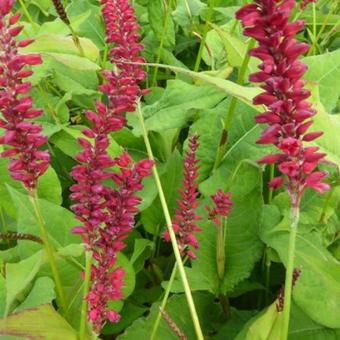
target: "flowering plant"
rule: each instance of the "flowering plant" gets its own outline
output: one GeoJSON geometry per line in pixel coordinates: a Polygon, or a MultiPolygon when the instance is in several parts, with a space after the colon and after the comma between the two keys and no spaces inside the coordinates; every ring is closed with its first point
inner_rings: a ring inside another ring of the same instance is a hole
{"type": "Polygon", "coordinates": [[[216,2],[212,1],[48,0],[40,1],[0,0],[0,337],[87,339],[268,339],[339,339],[340,289],[339,187],[340,73],[337,18],[340,14],[339,1],[265,0],[216,2]]]}

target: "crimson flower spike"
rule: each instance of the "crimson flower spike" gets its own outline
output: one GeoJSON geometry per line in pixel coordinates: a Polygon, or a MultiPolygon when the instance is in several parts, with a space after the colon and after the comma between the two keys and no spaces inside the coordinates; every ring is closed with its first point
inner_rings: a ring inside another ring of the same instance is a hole
{"type": "Polygon", "coordinates": [[[140,66],[131,66],[124,61],[144,61],[138,55],[143,46],[136,43],[139,38],[137,31],[138,27],[134,13],[127,1],[116,1],[108,0],[102,2],[102,12],[106,26],[109,44],[116,43],[115,47],[110,51],[110,59],[118,67],[113,71],[104,71],[107,82],[100,86],[100,90],[107,96],[107,105],[101,101],[96,102],[96,112],[89,111],[85,114],[92,126],[83,130],[84,138],[80,138],[79,142],[83,149],[76,158],[81,163],[73,168],[72,175],[77,183],[71,187],[71,199],[79,202],[71,207],[82,224],[72,230],[80,234],[88,249],[92,251],[94,260],[91,269],[91,286],[87,299],[89,303],[88,312],[88,317],[92,324],[95,332],[99,334],[106,321],[119,322],[119,314],[109,307],[109,303],[122,298],[122,287],[124,283],[124,271],[116,265],[117,255],[125,246],[124,241],[134,224],[134,217],[138,212],[137,206],[140,202],[140,198],[135,193],[143,188],[142,179],[150,175],[153,162],[145,159],[134,164],[126,151],[120,157],[112,159],[108,153],[109,142],[109,134],[122,128],[125,123],[124,113],[135,110],[136,100],[145,93],[139,86],[145,75],[140,66]],[[115,188],[105,185],[104,180],[111,180],[115,183],[115,188]],[[118,172],[111,171],[113,166],[118,167],[118,172]]]}
{"type": "Polygon", "coordinates": [[[220,226],[221,222],[220,218],[222,217],[226,217],[230,214],[231,210],[233,204],[231,200],[231,193],[229,192],[225,192],[221,189],[219,189],[216,193],[216,194],[211,196],[211,200],[212,199],[214,203],[214,209],[210,208],[207,204],[206,208],[209,214],[208,219],[214,221],[214,223],[218,226],[220,226]]]}
{"type": "Polygon", "coordinates": [[[29,94],[31,83],[23,80],[34,73],[26,67],[41,64],[42,60],[39,54],[19,54],[18,49],[27,46],[33,42],[31,39],[27,40],[16,41],[15,37],[22,31],[23,27],[16,24],[20,18],[20,14],[10,14],[15,0],[2,0],[0,3],[0,79],[0,114],[1,112],[0,127],[6,131],[0,138],[0,144],[5,145],[5,151],[1,152],[1,157],[6,157],[10,158],[9,171],[12,178],[22,182],[27,189],[32,190],[36,188],[38,179],[48,168],[50,159],[48,151],[41,151],[40,147],[44,145],[47,141],[47,137],[42,135],[42,126],[31,121],[32,118],[36,118],[42,115],[44,111],[32,107],[32,99],[29,94]]]}
{"type": "Polygon", "coordinates": [[[275,178],[270,182],[270,186],[276,189],[285,183],[292,200],[293,206],[298,206],[303,192],[308,187],[322,193],[329,189],[329,185],[323,182],[327,173],[315,170],[321,160],[325,157],[324,153],[318,152],[319,148],[312,146],[306,147],[304,142],[310,142],[321,136],[323,132],[307,132],[313,123],[312,117],[317,113],[306,100],[310,95],[310,91],[304,88],[305,82],[301,79],[307,69],[306,65],[297,59],[308,50],[309,46],[296,40],[295,36],[304,26],[304,22],[300,20],[289,24],[289,17],[295,5],[295,0],[256,0],[255,3],[246,5],[237,12],[237,18],[241,20],[244,30],[244,34],[258,41],[259,46],[250,51],[250,55],[259,58],[263,63],[259,66],[260,70],[249,77],[251,81],[260,83],[264,92],[255,97],[253,101],[254,105],[263,105],[267,106],[267,111],[255,117],[257,122],[270,125],[263,132],[257,143],[262,144],[273,144],[279,149],[279,153],[262,158],[259,163],[264,164],[279,163],[278,168],[282,175],[275,178]]]}
{"type": "MultiPolygon", "coordinates": [[[[196,249],[200,246],[194,233],[201,231],[196,222],[202,218],[197,215],[195,211],[198,206],[197,197],[199,195],[197,182],[198,172],[198,161],[196,157],[196,152],[199,145],[198,143],[199,135],[192,135],[189,139],[188,148],[184,160],[183,189],[178,190],[181,197],[182,198],[177,200],[178,207],[175,211],[175,215],[173,219],[173,228],[176,235],[180,251],[181,251],[182,255],[186,255],[193,259],[197,258],[192,249],[196,249]]],[[[170,236],[168,231],[166,231],[163,236],[166,241],[170,242],[170,236]]]]}

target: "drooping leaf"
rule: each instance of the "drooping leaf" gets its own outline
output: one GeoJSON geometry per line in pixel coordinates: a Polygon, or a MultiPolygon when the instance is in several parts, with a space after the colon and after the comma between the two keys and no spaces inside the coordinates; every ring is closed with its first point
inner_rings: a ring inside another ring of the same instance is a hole
{"type": "Polygon", "coordinates": [[[77,333],[54,309],[51,305],[44,305],[40,307],[23,311],[12,315],[4,319],[0,319],[0,336],[19,336],[25,338],[31,338],[35,339],[42,338],[47,340],[51,340],[60,338],[64,339],[73,340],[77,340],[77,333]]]}

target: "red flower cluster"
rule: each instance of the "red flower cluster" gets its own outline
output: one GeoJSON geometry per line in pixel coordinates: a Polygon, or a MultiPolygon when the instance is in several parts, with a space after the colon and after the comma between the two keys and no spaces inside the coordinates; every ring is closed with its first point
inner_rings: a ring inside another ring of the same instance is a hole
{"type": "Polygon", "coordinates": [[[139,37],[136,31],[138,27],[132,9],[126,1],[116,1],[108,0],[102,1],[103,5],[102,11],[106,26],[108,37],[108,43],[118,44],[110,51],[111,60],[115,62],[114,57],[120,56],[120,63],[116,62],[117,70],[103,72],[108,82],[100,86],[100,90],[108,96],[108,106],[99,100],[96,104],[96,112],[89,111],[85,114],[93,127],[85,129],[83,133],[86,138],[80,138],[79,142],[84,150],[75,158],[81,163],[72,169],[72,175],[77,183],[71,187],[71,198],[79,202],[71,207],[83,225],[75,228],[74,232],[81,234],[84,242],[93,253],[94,262],[91,269],[91,279],[92,285],[88,296],[89,306],[88,316],[94,327],[95,332],[99,333],[107,319],[113,322],[119,321],[119,314],[108,307],[109,302],[122,298],[122,291],[124,272],[122,268],[116,268],[117,253],[125,247],[124,241],[134,224],[134,216],[138,211],[137,206],[140,202],[140,198],[135,195],[143,187],[141,183],[143,178],[150,175],[153,163],[147,159],[134,164],[127,152],[113,160],[108,153],[109,142],[109,134],[122,128],[126,122],[123,113],[135,110],[135,102],[145,92],[138,86],[145,76],[140,66],[125,64],[124,61],[143,61],[138,55],[143,46],[136,44],[139,37]],[[115,188],[104,184],[104,180],[112,180],[115,188]],[[113,165],[119,168],[118,173],[112,170],[113,165]]]}
{"type": "MultiPolygon", "coordinates": [[[[185,156],[184,163],[183,189],[179,190],[181,198],[177,202],[179,208],[175,210],[175,215],[173,219],[173,228],[176,235],[180,251],[181,251],[182,255],[187,254],[190,258],[195,259],[196,255],[190,248],[197,249],[199,246],[198,241],[194,234],[195,233],[201,230],[195,223],[202,218],[196,214],[195,211],[198,206],[197,197],[199,193],[198,190],[198,186],[196,182],[198,175],[198,170],[196,154],[198,146],[198,135],[192,135],[189,139],[188,151],[185,156]]],[[[170,241],[170,236],[168,230],[164,234],[164,238],[166,241],[170,241]]]]}
{"type": "Polygon", "coordinates": [[[151,168],[153,164],[148,160],[144,160],[134,164],[126,151],[123,155],[116,159],[115,163],[120,169],[118,173],[112,174],[112,178],[116,185],[116,189],[106,188],[104,198],[105,210],[101,209],[100,213],[104,219],[99,227],[96,231],[97,237],[94,241],[93,256],[96,262],[92,267],[91,277],[92,285],[88,296],[89,306],[89,318],[93,325],[96,332],[100,331],[106,319],[115,322],[119,322],[119,314],[107,307],[108,301],[114,301],[123,298],[122,291],[124,272],[122,268],[114,268],[117,258],[117,253],[126,247],[124,241],[134,226],[134,217],[138,212],[137,206],[142,200],[134,194],[143,188],[142,179],[150,174],[151,168]]]}
{"type": "Polygon", "coordinates": [[[220,217],[226,217],[230,214],[232,205],[233,205],[230,198],[231,198],[231,193],[229,192],[225,193],[222,189],[219,189],[216,194],[211,196],[212,201],[213,200],[215,206],[212,210],[209,206],[205,206],[209,214],[208,219],[214,221],[214,223],[218,226],[221,224],[220,217]]]}
{"type": "Polygon", "coordinates": [[[318,164],[326,155],[318,152],[318,147],[304,147],[304,142],[312,141],[321,136],[321,132],[307,132],[313,122],[311,118],[317,113],[306,100],[310,95],[310,91],[304,88],[305,83],[301,78],[307,69],[306,65],[299,61],[298,57],[307,51],[309,46],[294,39],[295,35],[304,27],[304,21],[289,22],[289,17],[295,5],[295,0],[256,0],[254,4],[246,5],[237,12],[237,18],[241,20],[244,27],[244,34],[255,39],[259,42],[259,46],[250,51],[250,55],[258,58],[264,62],[259,67],[261,71],[250,75],[250,81],[264,83],[262,87],[265,91],[254,98],[254,105],[266,105],[268,111],[255,117],[258,123],[265,123],[269,125],[263,132],[257,143],[262,144],[274,144],[281,152],[277,154],[266,156],[258,162],[267,164],[279,162],[279,170],[285,176],[274,178],[270,185],[276,189],[287,179],[288,190],[293,200],[293,204],[298,204],[306,186],[322,193],[330,187],[321,181],[327,176],[324,172],[316,171],[318,164]]]}
{"type": "Polygon", "coordinates": [[[21,181],[25,186],[29,190],[36,188],[38,179],[48,169],[50,158],[48,152],[39,150],[40,147],[46,143],[47,138],[41,134],[42,130],[41,125],[31,122],[30,119],[38,117],[42,115],[44,111],[32,108],[32,99],[28,94],[32,84],[23,80],[32,75],[32,71],[25,68],[27,66],[37,65],[42,63],[40,55],[34,54],[29,54],[25,55],[19,54],[18,49],[27,46],[33,42],[33,40],[24,40],[17,42],[14,38],[22,31],[23,27],[15,25],[20,18],[20,14],[10,15],[14,0],[3,0],[0,4],[0,49],[2,53],[0,55],[0,110],[2,117],[0,120],[0,128],[4,129],[5,133],[0,138],[0,144],[7,146],[5,151],[1,152],[1,157],[10,157],[9,171],[13,179],[21,181]]]}
{"type": "Polygon", "coordinates": [[[147,76],[140,65],[130,64],[131,63],[143,63],[146,61],[140,55],[141,50],[145,47],[139,43],[140,37],[138,32],[140,28],[137,22],[134,14],[134,10],[129,4],[129,0],[100,0],[103,5],[102,12],[106,27],[107,39],[107,43],[116,45],[110,51],[109,56],[112,63],[116,65],[117,71],[105,71],[104,75],[109,81],[101,86],[101,91],[107,95],[109,99],[109,107],[112,113],[129,112],[135,110],[135,98],[144,95],[149,90],[141,90],[138,84],[147,76]]]}

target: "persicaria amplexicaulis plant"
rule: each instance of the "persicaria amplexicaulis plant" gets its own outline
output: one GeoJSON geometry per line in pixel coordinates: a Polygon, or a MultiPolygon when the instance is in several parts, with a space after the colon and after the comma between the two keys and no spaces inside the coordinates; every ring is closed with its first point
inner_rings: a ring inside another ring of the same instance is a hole
{"type": "MultiPolygon", "coordinates": [[[[177,200],[178,207],[175,211],[175,215],[173,218],[173,228],[177,238],[180,251],[181,251],[182,255],[186,255],[193,259],[197,258],[193,250],[198,248],[199,244],[195,234],[201,230],[197,223],[202,218],[195,213],[198,206],[197,196],[199,195],[197,182],[199,165],[198,167],[198,160],[196,156],[196,152],[199,145],[198,141],[199,139],[198,135],[193,135],[189,137],[188,145],[188,149],[185,156],[184,161],[183,188],[179,190],[181,198],[177,200]]],[[[170,236],[168,230],[164,234],[164,238],[166,241],[170,241],[170,236]]]]}
{"type": "Polygon", "coordinates": [[[117,255],[125,246],[124,240],[133,227],[135,215],[138,211],[137,206],[140,202],[140,198],[134,194],[143,188],[141,182],[144,177],[149,176],[153,163],[148,160],[142,160],[135,164],[127,152],[114,159],[108,154],[108,148],[110,143],[109,134],[122,128],[126,122],[123,113],[135,110],[136,100],[145,93],[140,89],[139,84],[145,77],[144,71],[138,66],[125,64],[124,61],[144,61],[138,55],[143,46],[136,43],[139,38],[137,31],[138,27],[133,10],[127,1],[103,1],[102,11],[108,35],[107,41],[109,44],[116,43],[109,53],[111,59],[114,63],[119,58],[120,62],[113,71],[104,71],[106,82],[99,88],[107,97],[108,105],[101,101],[96,102],[96,112],[89,111],[85,114],[92,125],[83,131],[85,138],[80,138],[79,142],[84,150],[75,158],[81,163],[73,168],[72,176],[78,182],[71,187],[71,199],[79,201],[72,208],[84,225],[74,228],[74,232],[81,234],[84,242],[93,255],[94,260],[91,270],[91,287],[87,299],[89,303],[88,312],[88,317],[93,325],[95,332],[99,333],[106,320],[113,322],[119,321],[119,314],[108,306],[109,302],[121,299],[124,274],[123,268],[115,267],[117,255]],[[112,180],[116,188],[105,185],[104,180],[112,180]],[[118,172],[112,170],[113,165],[119,168],[118,172]]]}
{"type": "Polygon", "coordinates": [[[305,143],[313,141],[322,135],[322,132],[307,132],[313,123],[312,117],[317,113],[306,99],[310,98],[310,91],[305,88],[305,82],[301,79],[307,69],[306,65],[297,59],[310,48],[307,44],[298,42],[295,38],[296,34],[304,28],[304,22],[300,20],[292,23],[289,22],[290,14],[296,4],[295,0],[257,0],[252,4],[246,5],[237,12],[237,18],[241,20],[244,30],[244,34],[258,41],[258,46],[250,51],[251,56],[259,58],[262,62],[259,67],[260,71],[251,75],[250,81],[260,83],[264,92],[256,96],[252,102],[256,105],[266,105],[267,111],[255,117],[257,122],[270,125],[263,131],[257,143],[262,144],[274,144],[280,152],[262,158],[258,163],[265,164],[277,164],[281,175],[271,180],[270,186],[276,190],[283,184],[287,187],[291,202],[291,223],[287,257],[283,317],[282,338],[287,340],[289,325],[292,285],[297,227],[299,220],[299,209],[302,195],[306,188],[311,188],[320,193],[324,193],[330,186],[324,182],[326,173],[317,169],[318,165],[325,156],[316,146],[306,146],[305,143]]]}
{"type": "Polygon", "coordinates": [[[214,223],[218,226],[222,225],[221,224],[221,217],[226,217],[230,214],[232,206],[233,205],[231,199],[231,193],[229,192],[225,192],[221,189],[218,189],[216,193],[217,194],[212,195],[211,198],[214,203],[214,207],[212,208],[208,207],[210,206],[205,206],[209,214],[208,219],[214,221],[214,223]]]}
{"type": "Polygon", "coordinates": [[[32,107],[32,99],[29,93],[32,84],[24,79],[34,74],[27,66],[39,65],[43,62],[39,54],[20,54],[19,49],[30,45],[33,41],[32,39],[22,40],[17,42],[15,38],[22,30],[23,26],[15,25],[21,17],[19,13],[12,15],[10,12],[14,3],[14,0],[3,0],[0,4],[0,107],[1,116],[0,126],[5,132],[0,138],[0,144],[5,145],[5,151],[1,152],[1,157],[6,157],[10,158],[9,171],[12,178],[22,182],[27,189],[31,190],[36,188],[38,179],[48,168],[50,159],[48,151],[39,149],[47,142],[47,137],[43,136],[42,131],[42,126],[30,120],[36,118],[42,115],[44,111],[32,107]]]}
{"type": "Polygon", "coordinates": [[[282,184],[286,185],[294,206],[298,206],[304,190],[309,187],[321,193],[329,189],[329,185],[323,182],[327,173],[315,170],[321,160],[325,157],[324,153],[318,152],[319,148],[315,146],[305,146],[305,142],[311,142],[321,136],[323,132],[307,132],[313,123],[312,117],[317,113],[306,99],[310,96],[310,91],[305,88],[305,82],[301,79],[307,69],[306,65],[297,59],[308,50],[309,46],[296,40],[295,36],[304,26],[304,22],[300,20],[293,23],[289,23],[290,14],[295,5],[295,1],[258,0],[253,4],[247,5],[237,12],[237,16],[245,27],[244,34],[258,41],[259,46],[250,51],[250,55],[258,58],[262,61],[259,72],[250,75],[251,82],[260,82],[264,92],[255,97],[253,101],[255,105],[263,105],[267,106],[267,111],[257,116],[256,122],[269,125],[263,132],[257,143],[262,144],[273,144],[279,149],[278,153],[262,158],[258,163],[267,164],[278,163],[278,168],[282,175],[273,179],[269,184],[277,190],[282,184]]]}

